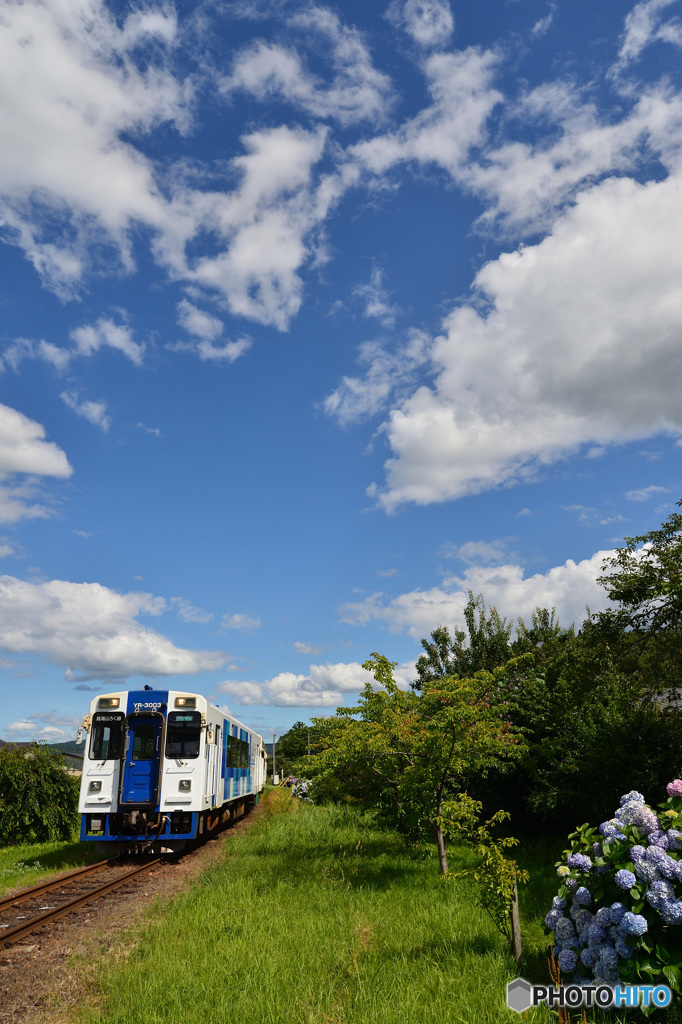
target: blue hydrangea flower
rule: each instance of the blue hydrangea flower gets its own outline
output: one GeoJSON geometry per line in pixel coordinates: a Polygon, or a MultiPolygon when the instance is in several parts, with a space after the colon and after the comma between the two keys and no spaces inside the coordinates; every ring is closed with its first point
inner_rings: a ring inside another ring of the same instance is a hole
{"type": "Polygon", "coordinates": [[[652,907],[660,912],[663,904],[671,902],[676,898],[672,884],[666,880],[657,880],[651,884],[646,894],[646,900],[652,907]]]}
{"type": "Polygon", "coordinates": [[[618,902],[614,902],[610,908],[610,914],[612,922],[616,925],[620,924],[625,913],[626,909],[622,903],[618,902]]]}
{"type": "Polygon", "coordinates": [[[564,942],[574,937],[575,934],[572,922],[568,918],[562,917],[557,922],[554,931],[556,939],[561,942],[564,942]]]}
{"type": "Polygon", "coordinates": [[[610,908],[606,907],[602,907],[597,910],[595,917],[596,921],[601,927],[605,928],[612,924],[612,920],[610,908]]]}
{"type": "Polygon", "coordinates": [[[577,965],[578,959],[575,953],[571,950],[564,949],[559,955],[558,960],[560,969],[566,973],[572,973],[577,965]]]}
{"type": "Polygon", "coordinates": [[[602,847],[600,843],[596,842],[593,845],[593,855],[596,857],[600,857],[602,854],[602,847]]]}
{"type": "Polygon", "coordinates": [[[647,849],[643,846],[638,844],[631,847],[630,852],[630,857],[634,864],[640,861],[646,859],[647,849]]]}
{"type": "Polygon", "coordinates": [[[608,841],[612,841],[625,838],[624,834],[619,827],[619,821],[614,818],[602,823],[599,827],[599,833],[608,841]]]}
{"type": "Polygon", "coordinates": [[[674,900],[669,902],[665,902],[661,908],[661,915],[665,924],[672,925],[678,925],[682,924],[682,900],[674,900]]]}
{"type": "Polygon", "coordinates": [[[642,860],[634,863],[635,874],[640,881],[653,882],[660,878],[659,872],[656,864],[647,860],[642,860]]]}
{"type": "Polygon", "coordinates": [[[620,805],[621,807],[628,802],[632,801],[633,802],[643,804],[645,803],[645,797],[637,791],[633,790],[620,798],[620,805]]]}
{"type": "Polygon", "coordinates": [[[590,904],[592,900],[592,896],[587,888],[581,885],[576,891],[574,895],[574,900],[582,906],[586,906],[590,904]]]}
{"type": "Polygon", "coordinates": [[[640,935],[644,934],[648,929],[648,924],[644,916],[627,911],[624,915],[619,926],[623,934],[640,935]]]}
{"type": "Polygon", "coordinates": [[[669,828],[666,833],[668,838],[668,850],[679,851],[682,847],[682,833],[679,829],[669,828]]]}
{"type": "Polygon", "coordinates": [[[566,899],[557,895],[553,897],[552,904],[552,909],[560,909],[562,912],[566,905],[566,899]]]}
{"type": "Polygon", "coordinates": [[[624,937],[618,937],[615,943],[615,949],[619,956],[625,959],[631,958],[633,950],[628,944],[624,937]]]}
{"type": "Polygon", "coordinates": [[[550,911],[546,916],[544,920],[546,925],[550,930],[554,930],[559,920],[562,916],[561,910],[559,908],[555,908],[550,911]]]}
{"type": "Polygon", "coordinates": [[[626,869],[621,869],[615,873],[615,882],[618,887],[624,890],[629,890],[636,885],[637,880],[634,874],[630,871],[626,869]]]}
{"type": "Polygon", "coordinates": [[[581,951],[580,958],[584,966],[588,968],[593,968],[595,961],[595,957],[593,953],[589,948],[586,948],[581,951]]]}

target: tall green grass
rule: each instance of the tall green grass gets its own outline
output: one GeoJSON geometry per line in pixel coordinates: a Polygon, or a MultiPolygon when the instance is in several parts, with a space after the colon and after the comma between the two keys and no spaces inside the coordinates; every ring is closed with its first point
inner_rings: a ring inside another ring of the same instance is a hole
{"type": "Polygon", "coordinates": [[[0,848],[0,895],[13,888],[30,886],[46,879],[55,874],[104,859],[103,855],[96,851],[94,843],[60,841],[40,844],[31,844],[0,848]]]}
{"type": "MultiPolygon", "coordinates": [[[[131,956],[122,964],[100,963],[98,1011],[88,1010],[83,1018],[93,1024],[384,1024],[510,1024],[521,1019],[505,1007],[506,982],[516,975],[516,966],[500,936],[465,885],[441,879],[431,853],[411,854],[397,835],[380,827],[374,815],[345,807],[316,807],[289,802],[295,813],[269,814],[249,831],[227,840],[224,861],[207,872],[188,893],[155,910],[131,956]]],[[[542,1008],[527,1014],[530,1024],[550,1021],[549,1012],[542,1008]]]]}

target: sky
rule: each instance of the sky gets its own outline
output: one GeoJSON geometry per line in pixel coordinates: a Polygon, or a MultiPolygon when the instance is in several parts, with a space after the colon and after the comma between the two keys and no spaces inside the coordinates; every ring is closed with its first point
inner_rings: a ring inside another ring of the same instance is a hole
{"type": "Polygon", "coordinates": [[[368,677],[361,664],[375,651],[392,659],[402,687],[413,679],[421,640],[439,625],[458,625],[470,590],[511,620],[553,605],[565,626],[607,605],[597,577],[614,546],[657,527],[681,500],[682,420],[682,3],[678,0],[570,0],[392,0],[388,3],[227,0],[119,3],[90,0],[0,0],[0,738],[71,740],[94,693],[149,685],[205,694],[267,737],[354,701],[368,677]]]}

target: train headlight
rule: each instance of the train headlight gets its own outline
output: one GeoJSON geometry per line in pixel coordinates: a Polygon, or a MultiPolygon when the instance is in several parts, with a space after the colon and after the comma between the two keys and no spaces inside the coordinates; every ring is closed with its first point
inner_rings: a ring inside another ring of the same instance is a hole
{"type": "Polygon", "coordinates": [[[102,784],[101,780],[94,780],[89,783],[89,793],[97,793],[101,792],[102,784]]]}
{"type": "Polygon", "coordinates": [[[187,792],[191,791],[191,779],[184,779],[179,781],[179,792],[187,792]]]}
{"type": "Polygon", "coordinates": [[[174,703],[175,707],[184,708],[196,708],[196,697],[176,697],[174,703]]]}

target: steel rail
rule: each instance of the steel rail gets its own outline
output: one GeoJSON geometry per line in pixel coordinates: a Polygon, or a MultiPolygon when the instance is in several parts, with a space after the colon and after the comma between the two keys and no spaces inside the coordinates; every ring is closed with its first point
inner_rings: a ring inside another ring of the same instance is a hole
{"type": "Polygon", "coordinates": [[[133,877],[161,863],[160,857],[144,865],[136,867],[115,879],[77,897],[65,904],[32,918],[27,922],[0,933],[0,947],[13,944],[19,939],[35,930],[43,924],[56,920],[72,912],[81,906],[111,891],[124,884],[133,877]]]}
{"type": "Polygon", "coordinates": [[[51,879],[20,891],[14,895],[0,898],[0,910],[15,905],[19,905],[27,900],[58,887],[63,883],[80,876],[88,874],[112,865],[117,858],[113,858],[79,868],[62,875],[56,879],[51,879]]]}

